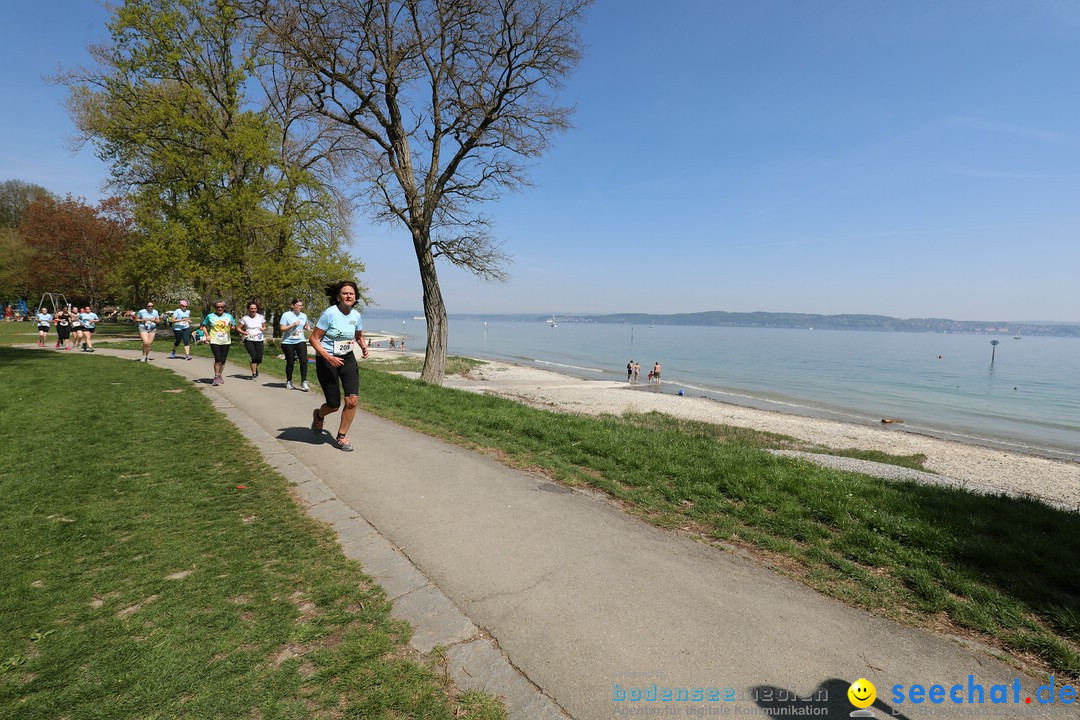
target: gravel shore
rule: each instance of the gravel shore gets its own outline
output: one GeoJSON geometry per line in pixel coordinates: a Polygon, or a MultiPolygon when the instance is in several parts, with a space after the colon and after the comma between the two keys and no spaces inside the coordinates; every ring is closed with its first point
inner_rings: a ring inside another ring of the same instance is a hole
{"type": "Polygon", "coordinates": [[[1052,505],[1076,511],[1080,508],[1080,464],[936,438],[904,431],[902,425],[867,426],[732,405],[714,400],[651,391],[646,384],[634,386],[618,382],[584,380],[554,372],[488,360],[465,377],[448,375],[446,386],[511,398],[534,406],[552,410],[595,415],[658,412],[680,418],[736,426],[782,434],[833,449],[877,450],[899,455],[922,454],[927,458],[925,466],[935,474],[901,472],[889,466],[874,468],[877,464],[833,458],[807,458],[832,465],[886,477],[899,477],[964,487],[973,491],[1037,497],[1052,505]]]}

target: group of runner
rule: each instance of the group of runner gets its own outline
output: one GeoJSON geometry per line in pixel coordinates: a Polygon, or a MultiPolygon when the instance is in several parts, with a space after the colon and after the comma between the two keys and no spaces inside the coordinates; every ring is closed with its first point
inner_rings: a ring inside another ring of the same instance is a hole
{"type": "MultiPolygon", "coordinates": [[[[358,402],[359,376],[353,346],[358,344],[365,359],[369,354],[369,347],[363,333],[362,316],[355,308],[358,298],[358,285],[352,281],[343,281],[326,286],[325,292],[331,304],[312,325],[303,310],[303,301],[293,298],[287,311],[280,316],[281,343],[286,362],[286,388],[309,391],[307,350],[309,343],[315,352],[316,374],[324,395],[324,402],[312,412],[311,430],[322,435],[326,417],[342,409],[338,431],[332,444],[339,449],[350,452],[354,449],[348,436],[358,402]],[[299,389],[294,384],[294,368],[299,365],[299,389]],[[305,338],[305,331],[311,331],[310,339],[305,338]]],[[[183,345],[185,359],[191,360],[190,345],[192,341],[209,343],[213,356],[213,386],[224,385],[223,373],[231,345],[233,330],[240,334],[249,356],[251,379],[257,381],[263,359],[267,322],[259,305],[254,302],[247,304],[246,313],[238,319],[228,312],[225,301],[219,299],[192,334],[187,301],[181,301],[179,309],[168,313],[173,324],[174,340],[171,358],[177,358],[177,349],[183,345]]],[[[142,362],[148,362],[151,345],[160,315],[151,302],[135,316],[143,342],[142,362]]]]}
{"type": "Polygon", "coordinates": [[[54,317],[45,307],[40,307],[35,317],[38,331],[37,347],[48,347],[48,331],[55,324],[58,338],[54,349],[69,351],[78,346],[85,352],[94,352],[93,343],[93,336],[100,318],[89,305],[82,308],[68,306],[57,311],[54,317]]]}
{"type": "MultiPolygon", "coordinates": [[[[317,377],[323,391],[324,401],[312,414],[311,429],[321,435],[326,416],[342,410],[338,431],[332,444],[343,451],[353,451],[348,435],[358,404],[359,375],[353,348],[357,344],[364,358],[369,356],[369,347],[363,333],[362,316],[355,308],[358,298],[358,285],[352,281],[342,281],[326,286],[325,291],[330,305],[312,326],[299,299],[292,299],[289,310],[280,316],[281,343],[286,362],[286,389],[308,391],[308,344],[314,350],[317,377]],[[299,389],[293,384],[294,368],[299,367],[299,389]]],[[[183,346],[184,359],[191,361],[191,343],[208,342],[213,354],[213,386],[224,385],[223,373],[231,345],[233,330],[240,334],[249,356],[251,379],[257,380],[263,359],[267,323],[259,304],[248,303],[245,314],[238,319],[228,312],[224,300],[217,301],[193,331],[188,301],[180,300],[178,308],[162,315],[152,300],[133,315],[142,343],[140,362],[149,362],[159,322],[171,322],[174,338],[170,359],[178,359],[177,350],[183,346]]],[[[58,310],[54,318],[43,306],[37,313],[38,347],[46,347],[48,330],[55,323],[59,338],[56,347],[70,350],[72,344],[82,344],[84,351],[93,352],[93,333],[100,319],[89,307],[58,310]]]]}

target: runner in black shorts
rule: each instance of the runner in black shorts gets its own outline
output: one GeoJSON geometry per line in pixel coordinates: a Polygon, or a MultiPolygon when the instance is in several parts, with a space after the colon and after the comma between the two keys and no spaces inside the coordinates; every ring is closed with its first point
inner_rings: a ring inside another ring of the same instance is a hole
{"type": "Polygon", "coordinates": [[[344,393],[344,406],[334,446],[346,452],[354,449],[347,435],[355,414],[358,401],[358,372],[352,346],[358,343],[364,358],[368,357],[369,347],[363,335],[361,315],[354,309],[358,296],[358,288],[355,282],[343,281],[326,287],[327,298],[337,303],[327,308],[320,317],[309,340],[316,353],[316,372],[324,393],[325,404],[313,411],[312,431],[322,433],[325,417],[342,407],[342,393],[344,393]]]}

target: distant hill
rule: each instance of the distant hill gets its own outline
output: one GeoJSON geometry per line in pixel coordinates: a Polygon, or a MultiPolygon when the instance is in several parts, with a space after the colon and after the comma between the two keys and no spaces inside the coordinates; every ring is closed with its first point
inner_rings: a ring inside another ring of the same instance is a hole
{"type": "MultiPolygon", "coordinates": [[[[1013,335],[1018,331],[1025,336],[1080,337],[1080,323],[1069,323],[1042,321],[990,321],[956,320],[940,318],[915,318],[903,319],[879,315],[851,314],[829,315],[797,313],[708,311],[695,313],[657,314],[640,313],[555,315],[559,323],[603,323],[641,325],[667,325],[859,330],[903,332],[941,332],[979,334],[1013,335]]],[[[543,322],[551,318],[550,314],[455,314],[453,318],[495,321],[543,322]]],[[[393,311],[373,308],[364,311],[366,315],[375,318],[410,318],[423,314],[422,311],[393,311]]]]}

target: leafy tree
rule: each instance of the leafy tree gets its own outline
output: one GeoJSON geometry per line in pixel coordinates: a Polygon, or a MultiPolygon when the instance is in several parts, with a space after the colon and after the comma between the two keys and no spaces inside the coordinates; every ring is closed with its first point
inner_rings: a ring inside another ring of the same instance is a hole
{"type": "Polygon", "coordinates": [[[503,280],[507,259],[489,233],[490,219],[479,212],[479,205],[525,183],[525,163],[545,151],[551,135],[567,128],[569,109],[557,105],[551,96],[582,55],[577,27],[589,0],[316,0],[236,0],[263,28],[270,75],[266,84],[272,97],[283,98],[301,121],[320,126],[319,147],[327,158],[348,169],[359,182],[357,193],[379,221],[403,224],[409,234],[419,266],[428,336],[422,380],[442,383],[447,349],[447,317],[435,264],[438,257],[487,279],[503,280]]]}
{"type": "Polygon", "coordinates": [[[38,185],[12,179],[0,183],[0,300],[6,302],[28,297],[32,291],[28,281],[32,254],[17,229],[22,222],[31,203],[36,199],[42,197],[52,197],[48,190],[38,185]]]}
{"type": "Polygon", "coordinates": [[[21,298],[29,298],[31,287],[28,281],[29,271],[32,254],[17,230],[0,226],[0,299],[5,303],[21,298]]]}
{"type": "Polygon", "coordinates": [[[0,183],[0,228],[14,229],[18,227],[22,220],[29,205],[37,198],[51,195],[51,193],[43,187],[34,184],[12,179],[0,183]]]}
{"type": "Polygon", "coordinates": [[[30,255],[27,281],[29,288],[39,292],[59,290],[77,301],[86,301],[96,306],[112,294],[112,275],[128,244],[131,221],[123,202],[115,198],[106,199],[95,208],[69,195],[61,202],[49,196],[38,197],[28,208],[20,228],[20,234],[30,255]]]}
{"type": "Polygon", "coordinates": [[[119,270],[139,301],[151,295],[170,295],[179,287],[193,287],[202,298],[224,298],[234,305],[253,299],[268,304],[283,304],[296,289],[359,273],[364,267],[345,252],[345,224],[332,195],[302,164],[287,132],[266,107],[260,107],[251,96],[254,63],[244,26],[233,7],[223,0],[127,0],[113,10],[110,44],[91,48],[97,67],[68,73],[60,79],[72,89],[69,105],[84,140],[94,142],[99,156],[111,164],[113,186],[130,192],[138,233],[119,270]],[[316,279],[310,272],[327,273],[316,279]]]}

